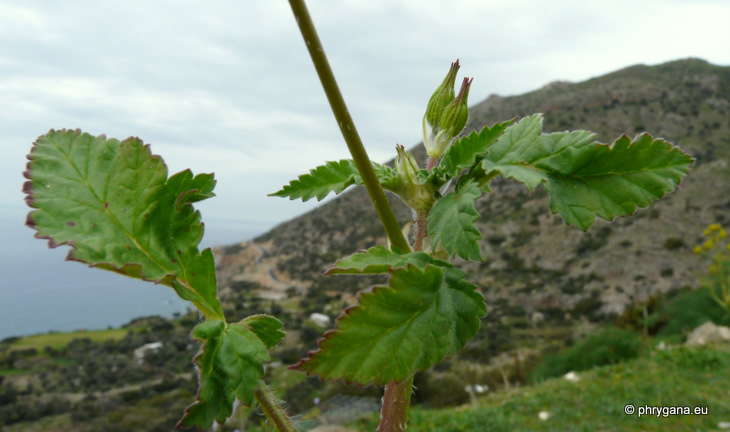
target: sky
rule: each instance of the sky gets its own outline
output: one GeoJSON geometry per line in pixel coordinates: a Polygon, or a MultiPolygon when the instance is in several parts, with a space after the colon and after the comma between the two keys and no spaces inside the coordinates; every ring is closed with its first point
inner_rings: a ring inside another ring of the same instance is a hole
{"type": "MultiPolygon", "coordinates": [[[[33,141],[51,128],[79,128],[87,132],[121,139],[134,135],[151,144],[153,152],[164,156],[171,173],[190,168],[195,172],[216,172],[217,197],[198,204],[206,224],[206,244],[232,243],[249,238],[315,207],[316,201],[305,203],[267,196],[298,175],[327,161],[349,157],[288,5],[284,0],[161,1],[67,0],[61,2],[0,0],[0,185],[0,238],[14,235],[13,250],[42,254],[24,221],[27,211],[21,191],[25,158],[33,141]]],[[[730,2],[724,0],[498,1],[309,0],[309,8],[356,125],[372,159],[381,163],[393,157],[396,143],[412,146],[420,141],[421,121],[429,97],[446,73],[451,62],[460,58],[462,76],[474,77],[469,100],[474,104],[493,94],[508,96],[529,92],[557,80],[578,82],[636,64],[655,64],[694,56],[716,64],[730,66],[730,2]]],[[[6,264],[4,271],[16,271],[6,264]]]]}
{"type": "MultiPolygon", "coordinates": [[[[242,239],[311,209],[317,204],[266,197],[291,179],[328,160],[349,157],[309,59],[288,3],[282,0],[193,2],[152,0],[143,2],[67,0],[62,2],[34,1],[0,1],[0,179],[0,207],[3,217],[22,224],[26,210],[21,191],[25,158],[34,139],[51,128],[74,128],[119,139],[137,135],[166,159],[172,173],[189,167],[195,172],[216,172],[218,197],[199,204],[209,231],[226,231],[221,241],[234,242],[233,229],[242,229],[242,239]]],[[[456,57],[462,65],[460,75],[475,77],[469,100],[475,104],[493,93],[505,96],[529,92],[555,80],[580,81],[638,63],[653,64],[694,56],[718,64],[730,66],[730,1],[504,1],[339,1],[311,0],[308,6],[358,129],[373,160],[381,162],[393,157],[395,144],[414,145],[420,140],[420,127],[427,100],[456,57]]]]}

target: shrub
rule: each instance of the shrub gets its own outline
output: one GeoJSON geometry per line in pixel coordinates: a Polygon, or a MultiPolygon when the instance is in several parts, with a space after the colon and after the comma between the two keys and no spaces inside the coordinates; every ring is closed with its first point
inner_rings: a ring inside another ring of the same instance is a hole
{"type": "Polygon", "coordinates": [[[646,300],[641,301],[637,301],[625,308],[623,312],[616,320],[616,325],[621,328],[625,328],[637,331],[642,331],[646,335],[654,335],[667,323],[668,318],[663,311],[666,301],[665,295],[661,292],[651,294],[646,300]]]}
{"type": "Polygon", "coordinates": [[[670,237],[665,241],[664,246],[667,250],[674,250],[682,248],[684,248],[686,245],[683,239],[682,238],[674,237],[670,237]]]}
{"type": "Polygon", "coordinates": [[[730,318],[725,311],[712,297],[707,287],[697,289],[680,293],[667,302],[661,313],[669,318],[666,325],[657,332],[657,336],[665,338],[677,338],[681,340],[685,334],[708,321],[711,321],[719,325],[730,325],[730,318]]]}
{"type": "Polygon", "coordinates": [[[546,354],[542,363],[532,374],[532,381],[538,381],[553,377],[561,376],[568,372],[586,370],[593,367],[616,363],[636,357],[639,353],[642,346],[640,336],[635,332],[628,330],[609,327],[600,332],[589,336],[572,347],[556,354],[546,354]]]}
{"type": "Polygon", "coordinates": [[[459,376],[452,372],[444,373],[423,373],[422,379],[415,384],[419,390],[419,402],[434,408],[465,404],[469,399],[469,395],[465,390],[466,384],[459,376]]]}

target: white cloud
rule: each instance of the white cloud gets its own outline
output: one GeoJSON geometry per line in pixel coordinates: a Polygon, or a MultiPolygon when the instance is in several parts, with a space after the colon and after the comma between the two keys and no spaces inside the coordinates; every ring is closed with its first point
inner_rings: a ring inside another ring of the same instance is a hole
{"type": "MultiPolygon", "coordinates": [[[[24,155],[31,141],[50,127],[76,127],[121,138],[134,134],[153,144],[153,150],[164,155],[174,171],[190,166],[196,172],[217,171],[220,191],[241,187],[224,184],[242,182],[252,196],[262,196],[324,161],[348,156],[286,2],[221,1],[210,3],[158,1],[138,2],[77,0],[53,4],[39,0],[21,3],[0,0],[0,146],[7,157],[0,162],[3,183],[12,185],[13,192],[0,192],[0,206],[17,205],[24,155]]],[[[723,23],[730,14],[730,5],[722,1],[619,1],[608,3],[577,1],[542,2],[527,0],[509,2],[457,1],[309,1],[309,7],[358,128],[374,160],[383,161],[392,156],[395,143],[410,145],[420,140],[420,122],[427,99],[455,58],[461,58],[463,75],[476,77],[470,94],[474,103],[492,93],[507,95],[527,92],[557,79],[582,80],[639,62],[655,63],[695,55],[720,64],[730,64],[730,28],[723,23]]],[[[275,222],[299,213],[296,207],[256,198],[255,218],[275,222]]],[[[226,203],[220,195],[210,217],[237,212],[235,203],[226,203]]]]}

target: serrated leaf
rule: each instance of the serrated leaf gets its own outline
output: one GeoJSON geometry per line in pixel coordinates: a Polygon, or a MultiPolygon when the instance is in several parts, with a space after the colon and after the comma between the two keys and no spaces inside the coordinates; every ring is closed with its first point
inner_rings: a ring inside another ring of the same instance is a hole
{"type": "Polygon", "coordinates": [[[187,204],[199,201],[215,196],[213,192],[216,182],[212,174],[198,174],[195,178],[190,170],[184,170],[170,177],[167,182],[168,188],[173,195],[177,197],[175,206],[179,208],[187,204]]]}
{"type": "Polygon", "coordinates": [[[325,273],[326,275],[335,274],[373,274],[386,273],[392,269],[405,268],[409,265],[413,265],[419,268],[424,268],[428,264],[433,264],[445,267],[452,267],[449,263],[435,259],[426,253],[420,252],[416,252],[405,254],[400,254],[380,245],[339,260],[329,269],[325,273]]]}
{"type": "Polygon", "coordinates": [[[473,131],[467,136],[462,137],[456,140],[447,150],[439,165],[434,171],[437,171],[437,175],[447,178],[455,178],[463,170],[473,166],[478,156],[483,155],[497,140],[516,119],[512,119],[504,122],[495,124],[491,127],[486,126],[479,132],[473,131]]]}
{"type": "Polygon", "coordinates": [[[476,260],[482,259],[478,240],[482,237],[474,222],[479,218],[474,202],[481,194],[481,190],[475,182],[469,181],[460,188],[437,201],[430,211],[427,218],[428,224],[428,234],[431,238],[432,244],[441,243],[446,251],[452,256],[458,255],[465,259],[476,260]]]}
{"type": "Polygon", "coordinates": [[[267,347],[273,347],[281,337],[270,332],[276,325],[280,328],[282,324],[272,317],[258,315],[238,323],[226,325],[223,321],[207,321],[196,326],[191,336],[203,345],[195,360],[198,370],[200,383],[196,402],[188,407],[178,426],[207,428],[215,421],[222,423],[232,414],[232,406],[236,398],[249,407],[254,400],[254,392],[261,383],[264,376],[263,363],[270,361],[267,347]],[[259,338],[260,334],[264,334],[264,339],[259,338]]]}
{"type": "Polygon", "coordinates": [[[338,318],[336,330],[325,334],[325,338],[321,340],[319,349],[293,367],[325,379],[342,379],[364,385],[372,383],[382,386],[392,381],[400,382],[417,371],[424,370],[441,361],[447,356],[452,356],[459,352],[478,331],[480,320],[486,313],[486,307],[482,295],[476,291],[474,286],[463,279],[465,273],[456,269],[427,265],[424,270],[414,266],[391,271],[389,286],[376,287],[372,292],[359,294],[359,306],[348,309],[345,315],[338,318]]]}
{"type": "Polygon", "coordinates": [[[607,220],[632,214],[638,207],[647,207],[655,200],[674,190],[691,166],[693,159],[671,143],[643,134],[632,140],[624,135],[609,146],[596,142],[594,134],[586,131],[565,132],[540,135],[542,127],[542,116],[534,115],[523,120],[508,129],[498,142],[492,146],[482,162],[483,169],[488,173],[496,172],[506,177],[520,180],[532,191],[538,184],[543,184],[550,196],[550,208],[555,213],[560,213],[567,224],[574,224],[585,230],[591,226],[597,216],[607,220]]]}
{"type": "Polygon", "coordinates": [[[297,180],[293,180],[279,191],[269,195],[271,196],[288,197],[293,200],[299,198],[303,201],[316,197],[319,202],[331,192],[338,194],[351,185],[355,183],[355,177],[360,175],[353,160],[328,161],[325,165],[319,166],[311,170],[309,174],[300,175],[297,180]]]}
{"type": "Polygon", "coordinates": [[[275,347],[284,337],[285,333],[280,330],[284,325],[277,319],[268,315],[258,314],[247,317],[241,322],[246,325],[258,336],[268,349],[275,347]]]}
{"type": "MultiPolygon", "coordinates": [[[[371,162],[379,181],[384,189],[388,190],[393,191],[397,190],[400,182],[398,178],[397,172],[391,167],[386,165],[382,165],[374,162],[371,162]]],[[[356,184],[364,184],[358,174],[355,180],[356,180],[356,184]]]]}
{"type": "MultiPolygon", "coordinates": [[[[305,201],[315,197],[319,201],[326,197],[330,192],[340,193],[353,184],[362,185],[363,182],[354,160],[331,161],[311,170],[309,174],[300,175],[297,180],[293,180],[279,191],[268,195],[271,196],[288,197],[293,200],[299,198],[305,201]]],[[[388,166],[371,162],[379,181],[385,189],[392,190],[396,187],[397,175],[394,169],[388,166]]]]}
{"type": "Polygon", "coordinates": [[[209,318],[222,319],[223,313],[216,291],[215,268],[212,255],[209,250],[199,253],[197,247],[204,233],[199,214],[189,203],[212,196],[214,181],[211,175],[205,174],[194,177],[188,170],[174,175],[171,183],[167,177],[167,168],[160,156],[152,155],[149,147],[134,137],[121,142],[101,136],[95,137],[79,131],[49,131],[34,143],[25,175],[29,180],[24,186],[27,204],[36,209],[28,214],[27,224],[38,231],[35,237],[48,239],[50,247],[66,244],[72,246],[67,259],[83,262],[89,265],[173,287],[181,297],[192,302],[209,318]]]}

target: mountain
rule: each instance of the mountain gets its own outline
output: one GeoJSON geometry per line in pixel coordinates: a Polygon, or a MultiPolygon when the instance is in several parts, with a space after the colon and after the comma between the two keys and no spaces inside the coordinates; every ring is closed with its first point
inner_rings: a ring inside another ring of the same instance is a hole
{"type": "MultiPolygon", "coordinates": [[[[531,194],[522,184],[499,178],[492,182],[492,191],[477,202],[484,263],[458,263],[485,294],[491,314],[531,317],[538,312],[545,318],[560,320],[583,317],[596,321],[621,312],[632,302],[646,300],[650,295],[692,285],[703,264],[691,249],[702,241],[702,229],[712,222],[727,223],[730,206],[730,173],[726,166],[730,152],[730,67],[715,66],[699,59],[686,59],[653,66],[637,65],[579,83],[553,82],[534,92],[512,97],[491,96],[471,108],[471,118],[464,133],[517,116],[543,112],[545,131],[585,129],[598,133],[600,141],[611,142],[623,133],[631,136],[645,131],[672,142],[698,159],[692,170],[675,192],[631,216],[610,223],[599,219],[586,233],[565,225],[560,217],[549,212],[547,194],[540,188],[531,194]]],[[[222,296],[234,301],[246,292],[255,292],[265,298],[280,299],[291,297],[342,299],[344,304],[352,304],[355,293],[378,280],[373,278],[322,275],[323,271],[338,258],[386,241],[384,233],[363,188],[356,188],[303,215],[278,226],[256,239],[217,250],[219,277],[222,296]]],[[[410,220],[410,211],[393,196],[391,202],[402,225],[410,220]]],[[[421,161],[426,156],[421,144],[411,149],[421,161]]]]}

